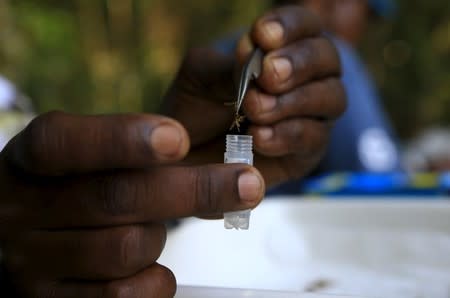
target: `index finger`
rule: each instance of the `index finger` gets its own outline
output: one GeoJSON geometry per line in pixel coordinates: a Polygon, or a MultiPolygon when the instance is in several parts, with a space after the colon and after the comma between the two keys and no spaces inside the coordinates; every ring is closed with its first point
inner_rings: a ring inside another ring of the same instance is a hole
{"type": "Polygon", "coordinates": [[[254,44],[260,47],[265,51],[269,51],[280,48],[300,39],[317,36],[322,33],[322,25],[320,19],[315,15],[309,11],[298,5],[279,7],[271,11],[257,20],[254,25],[251,32],[251,37],[254,44]]]}
{"type": "Polygon", "coordinates": [[[323,26],[319,17],[298,5],[280,7],[269,12],[257,19],[250,32],[246,34],[239,40],[236,51],[238,60],[241,64],[245,61],[255,47],[261,47],[266,53],[283,47],[292,43],[297,40],[318,36],[322,33],[323,26]]]}
{"type": "Polygon", "coordinates": [[[67,174],[93,172],[115,169],[143,168],[158,164],[176,161],[185,156],[189,147],[189,138],[184,128],[177,122],[169,118],[156,115],[140,114],[89,116],[74,115],[61,112],[52,112],[40,116],[35,119],[7,145],[2,154],[9,165],[29,174],[56,176],[67,174]]]}

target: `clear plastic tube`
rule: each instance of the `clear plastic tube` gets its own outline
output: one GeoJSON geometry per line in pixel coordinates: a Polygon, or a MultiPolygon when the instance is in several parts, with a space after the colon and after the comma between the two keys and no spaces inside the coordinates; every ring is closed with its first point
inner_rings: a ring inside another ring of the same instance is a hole
{"type": "MultiPolygon", "coordinates": [[[[226,135],[226,150],[224,156],[224,163],[243,163],[253,165],[253,156],[252,149],[253,145],[252,136],[246,135],[226,135]]],[[[242,229],[247,230],[249,229],[249,225],[251,210],[244,210],[242,211],[228,212],[224,214],[224,227],[227,229],[242,229]]]]}

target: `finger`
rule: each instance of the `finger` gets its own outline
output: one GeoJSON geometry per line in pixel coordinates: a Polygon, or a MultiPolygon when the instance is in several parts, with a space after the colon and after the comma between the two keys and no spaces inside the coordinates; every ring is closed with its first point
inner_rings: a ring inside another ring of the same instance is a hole
{"type": "Polygon", "coordinates": [[[316,154],[317,148],[325,148],[327,143],[331,123],[305,118],[295,118],[282,121],[272,126],[252,126],[249,130],[254,137],[253,141],[255,150],[263,155],[275,157],[291,154],[296,154],[302,156],[310,156],[316,154]]]}
{"type": "Polygon", "coordinates": [[[320,37],[321,38],[311,38],[296,42],[286,47],[270,53],[264,58],[263,65],[263,70],[258,80],[258,85],[268,93],[277,94],[283,93],[289,91],[293,88],[311,81],[315,79],[321,79],[327,77],[340,75],[340,62],[338,54],[335,48],[328,39],[320,37]]]}
{"type": "Polygon", "coordinates": [[[275,9],[271,11],[257,20],[252,28],[251,35],[253,43],[260,47],[265,51],[269,51],[283,47],[293,42],[304,38],[316,36],[321,34],[322,26],[320,19],[309,11],[298,5],[291,6],[286,6],[275,9]]]}
{"type": "Polygon", "coordinates": [[[315,168],[316,168],[324,153],[324,148],[320,148],[320,150],[316,150],[314,154],[307,156],[296,154],[287,155],[276,158],[259,155],[255,156],[255,160],[258,164],[258,168],[264,176],[267,186],[271,187],[287,181],[304,177],[310,173],[315,168]]]}
{"type": "Polygon", "coordinates": [[[123,226],[106,229],[92,230],[54,231],[34,231],[17,239],[7,252],[10,260],[21,260],[20,264],[13,265],[15,268],[22,267],[24,271],[27,268],[35,268],[39,274],[48,276],[48,278],[86,280],[106,280],[123,278],[133,275],[154,263],[158,258],[164,246],[166,237],[166,231],[163,225],[150,224],[146,225],[123,226]]]}
{"type": "Polygon", "coordinates": [[[338,78],[333,77],[313,82],[296,88],[290,92],[277,96],[264,93],[254,88],[249,90],[244,101],[243,106],[246,115],[252,123],[259,125],[270,125],[287,118],[302,117],[320,119],[324,121],[335,121],[346,109],[345,91],[341,82],[338,78]]]}
{"type": "Polygon", "coordinates": [[[47,175],[58,175],[121,168],[144,168],[151,165],[172,162],[180,159],[187,153],[189,146],[189,139],[186,131],[180,124],[173,120],[162,116],[138,114],[107,116],[82,116],[72,115],[60,112],[52,112],[40,116],[35,119],[18,135],[8,144],[5,150],[6,158],[11,164],[28,173],[47,175]]]}
{"type": "Polygon", "coordinates": [[[105,175],[99,175],[95,177],[82,177],[79,181],[53,188],[48,196],[57,199],[47,202],[40,212],[35,212],[40,216],[32,221],[44,223],[43,227],[102,226],[119,225],[140,222],[152,222],[190,216],[202,216],[230,211],[254,208],[261,200],[264,194],[264,183],[263,179],[257,170],[251,166],[239,164],[230,165],[219,164],[197,167],[165,167],[155,168],[145,171],[138,171],[105,175]]]}
{"type": "Polygon", "coordinates": [[[82,298],[173,298],[176,291],[176,281],[172,272],[168,269],[158,264],[154,264],[136,275],[123,279],[101,282],[90,281],[80,282],[39,282],[31,287],[27,297],[37,297],[82,298]]]}

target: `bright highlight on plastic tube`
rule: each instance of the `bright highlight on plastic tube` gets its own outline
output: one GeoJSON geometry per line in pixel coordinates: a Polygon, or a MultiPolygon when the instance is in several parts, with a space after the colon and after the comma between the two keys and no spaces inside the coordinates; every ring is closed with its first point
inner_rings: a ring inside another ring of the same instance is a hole
{"type": "MultiPolygon", "coordinates": [[[[252,149],[253,145],[252,136],[246,135],[226,135],[226,150],[224,156],[224,163],[243,163],[253,165],[253,156],[252,149]]],[[[244,210],[242,211],[228,212],[224,214],[224,227],[227,229],[238,229],[248,230],[249,226],[251,210],[244,210]]]]}

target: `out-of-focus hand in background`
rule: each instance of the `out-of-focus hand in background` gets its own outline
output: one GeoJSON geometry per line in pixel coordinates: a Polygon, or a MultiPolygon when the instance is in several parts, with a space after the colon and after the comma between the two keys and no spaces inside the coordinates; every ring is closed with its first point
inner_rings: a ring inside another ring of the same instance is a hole
{"type": "Polygon", "coordinates": [[[320,19],[300,6],[286,6],[272,11],[257,19],[249,32],[242,37],[235,52],[223,53],[214,48],[193,48],[187,57],[166,99],[168,103],[166,109],[169,115],[180,121],[186,128],[192,137],[192,150],[187,159],[192,162],[220,162],[222,158],[224,140],[234,116],[234,109],[223,104],[232,100],[236,100],[237,94],[233,77],[234,71],[249,55],[254,47],[260,47],[265,53],[261,75],[255,85],[248,92],[243,104],[243,110],[251,124],[248,129],[254,137],[254,149],[257,153],[255,163],[264,176],[269,186],[287,180],[304,176],[317,165],[326,149],[330,131],[334,122],[345,110],[345,92],[339,79],[340,71],[340,64],[337,52],[331,41],[322,35],[323,30],[320,19]]]}

